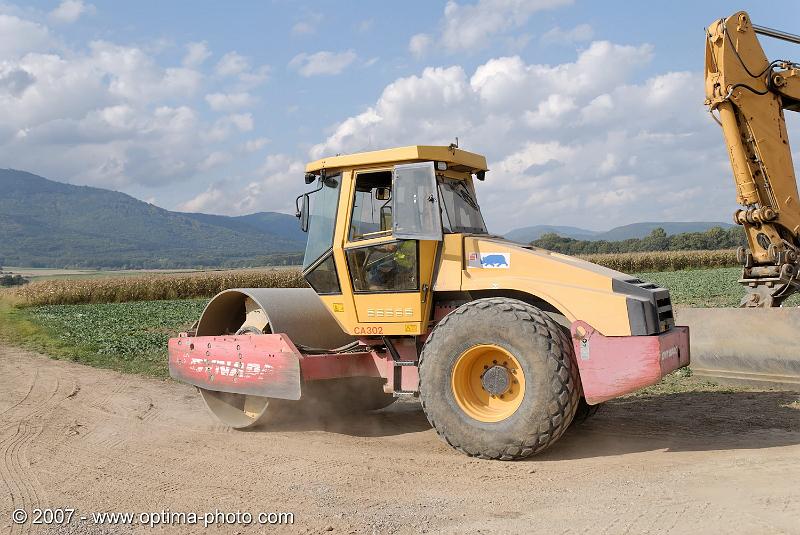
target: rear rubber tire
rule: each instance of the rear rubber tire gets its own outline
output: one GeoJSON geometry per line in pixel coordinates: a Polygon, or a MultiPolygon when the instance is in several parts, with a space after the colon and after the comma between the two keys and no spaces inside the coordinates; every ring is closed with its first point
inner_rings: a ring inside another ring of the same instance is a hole
{"type": "Polygon", "coordinates": [[[585,397],[580,397],[575,415],[572,422],[572,425],[578,425],[582,424],[595,415],[602,404],[590,405],[586,402],[585,397]]]}
{"type": "Polygon", "coordinates": [[[431,332],[422,350],[419,367],[420,379],[420,396],[423,408],[430,423],[448,444],[467,455],[488,459],[517,460],[541,452],[558,440],[570,424],[577,409],[581,391],[580,381],[571,342],[560,326],[538,308],[516,299],[504,298],[485,298],[466,303],[446,316],[431,332]],[[472,348],[482,345],[492,345],[510,353],[520,364],[524,377],[525,390],[522,401],[512,414],[499,421],[481,421],[469,415],[459,404],[454,393],[453,373],[456,362],[472,348]]]}

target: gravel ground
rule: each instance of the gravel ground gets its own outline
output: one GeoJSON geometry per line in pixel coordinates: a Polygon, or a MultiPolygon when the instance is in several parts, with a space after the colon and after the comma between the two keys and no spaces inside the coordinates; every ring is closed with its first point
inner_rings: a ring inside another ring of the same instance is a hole
{"type": "Polygon", "coordinates": [[[0,346],[0,532],[60,534],[205,533],[593,533],[800,533],[800,406],[797,393],[738,391],[659,392],[610,402],[585,424],[573,426],[551,450],[527,461],[512,463],[475,460],[458,454],[437,438],[416,402],[401,402],[367,416],[325,421],[303,419],[249,432],[235,432],[213,421],[193,389],[182,384],[122,374],[49,359],[21,350],[0,346]],[[211,513],[216,512],[292,512],[295,523],[281,526],[236,525],[175,525],[157,528],[94,524],[92,512],[134,512],[211,513]],[[10,511],[60,507],[77,508],[71,524],[50,527],[11,523],[10,511]]]}

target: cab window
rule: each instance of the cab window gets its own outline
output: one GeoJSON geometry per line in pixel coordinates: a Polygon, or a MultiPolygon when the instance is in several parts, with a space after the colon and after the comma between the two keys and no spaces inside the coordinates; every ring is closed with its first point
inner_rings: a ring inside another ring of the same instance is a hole
{"type": "Polygon", "coordinates": [[[348,266],[351,275],[353,286],[355,292],[407,291],[415,291],[419,289],[418,278],[418,243],[414,240],[398,240],[375,245],[353,248],[346,251],[348,266]]]}
{"type": "Polygon", "coordinates": [[[356,177],[355,192],[349,237],[350,241],[354,241],[386,236],[391,233],[392,225],[391,190],[392,176],[391,171],[379,171],[358,173],[356,177]]]}
{"type": "Polygon", "coordinates": [[[441,177],[439,181],[439,189],[443,207],[442,218],[445,232],[452,233],[464,233],[483,234],[488,233],[471,185],[466,181],[441,177]]]}
{"type": "Polygon", "coordinates": [[[305,278],[309,285],[320,295],[340,294],[341,293],[335,261],[331,250],[326,258],[313,267],[305,274],[305,278]]]}

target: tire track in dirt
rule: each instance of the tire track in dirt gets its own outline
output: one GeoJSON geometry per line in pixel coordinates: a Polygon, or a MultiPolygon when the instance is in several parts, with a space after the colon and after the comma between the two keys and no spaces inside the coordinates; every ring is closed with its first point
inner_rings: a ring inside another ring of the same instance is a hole
{"type": "MultiPolygon", "coordinates": [[[[41,433],[41,426],[32,425],[21,421],[12,436],[0,445],[0,451],[3,455],[2,471],[4,480],[11,494],[13,509],[21,508],[29,512],[34,508],[41,506],[41,487],[34,474],[30,471],[25,452],[30,445],[41,433]]],[[[10,533],[25,533],[27,525],[10,525],[10,533]]]]}
{"type": "MultiPolygon", "coordinates": [[[[794,398],[777,393],[758,393],[756,401],[737,393],[684,393],[610,402],[591,422],[571,431],[550,452],[523,463],[499,463],[465,458],[440,443],[416,404],[399,404],[379,413],[327,420],[292,418],[271,428],[238,433],[214,421],[193,389],[183,385],[54,361],[26,352],[0,347],[0,395],[9,406],[0,408],[0,502],[4,508],[62,505],[85,511],[205,511],[209,510],[292,511],[298,523],[284,532],[308,532],[406,533],[418,528],[436,532],[529,533],[532,529],[555,533],[607,533],[800,532],[788,526],[800,495],[793,483],[800,475],[795,459],[800,453],[800,410],[783,407],[794,398]],[[753,423],[756,414],[772,415],[760,423],[753,423]]],[[[117,533],[117,528],[89,530],[93,526],[77,525],[74,530],[55,530],[51,534],[117,533]]],[[[26,532],[10,525],[0,516],[0,534],[26,532]]],[[[169,533],[206,532],[186,525],[169,533]]],[[[257,532],[234,526],[219,533],[257,532]]]]}
{"type": "MultiPolygon", "coordinates": [[[[2,460],[0,467],[0,473],[11,497],[12,509],[22,508],[29,513],[33,508],[41,506],[45,492],[31,468],[28,453],[30,447],[43,431],[46,418],[57,404],[75,393],[77,386],[73,381],[71,389],[66,387],[57,369],[36,369],[30,389],[22,399],[7,410],[2,415],[5,422],[1,427],[7,435],[0,443],[0,456],[2,460]]],[[[29,524],[10,524],[8,533],[26,533],[30,530],[29,524]]]]}
{"type": "Polygon", "coordinates": [[[18,401],[14,403],[8,407],[0,411],[0,416],[14,409],[25,402],[28,398],[32,392],[36,383],[38,376],[38,370],[37,370],[32,381],[31,382],[29,387],[24,396],[18,401]]]}

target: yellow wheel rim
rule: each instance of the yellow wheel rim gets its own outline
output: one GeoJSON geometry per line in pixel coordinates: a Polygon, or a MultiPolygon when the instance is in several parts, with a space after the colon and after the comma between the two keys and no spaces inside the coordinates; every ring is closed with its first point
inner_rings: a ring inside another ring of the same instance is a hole
{"type": "Polygon", "coordinates": [[[490,344],[483,344],[469,348],[458,357],[452,371],[451,384],[454,397],[460,408],[469,416],[481,422],[499,422],[513,415],[523,400],[525,392],[525,376],[518,360],[508,351],[498,346],[490,344]]]}

